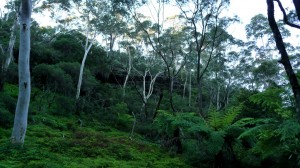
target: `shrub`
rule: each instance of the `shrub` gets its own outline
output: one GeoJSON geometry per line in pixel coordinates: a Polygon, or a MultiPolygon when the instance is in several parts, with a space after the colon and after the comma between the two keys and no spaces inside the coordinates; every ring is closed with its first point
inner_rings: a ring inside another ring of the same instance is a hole
{"type": "Polygon", "coordinates": [[[13,121],[14,117],[12,113],[11,113],[6,109],[2,107],[0,107],[0,127],[7,128],[11,128],[13,124],[13,121]]]}
{"type": "Polygon", "coordinates": [[[54,65],[40,64],[33,69],[33,84],[38,87],[42,89],[49,89],[49,90],[67,95],[75,94],[75,90],[74,86],[73,81],[70,75],[65,73],[62,69],[54,65]]]}

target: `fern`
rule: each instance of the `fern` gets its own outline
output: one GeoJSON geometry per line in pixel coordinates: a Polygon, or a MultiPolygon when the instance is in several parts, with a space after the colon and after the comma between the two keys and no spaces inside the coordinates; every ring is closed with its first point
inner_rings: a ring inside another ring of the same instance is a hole
{"type": "Polygon", "coordinates": [[[162,110],[158,110],[159,114],[157,117],[154,121],[154,125],[157,130],[160,134],[165,134],[171,136],[173,133],[173,129],[174,129],[171,123],[172,123],[173,120],[174,122],[174,114],[173,116],[170,112],[162,110]]]}
{"type": "Polygon", "coordinates": [[[223,118],[220,112],[214,110],[214,111],[209,112],[208,116],[208,120],[207,121],[208,125],[212,127],[215,130],[219,130],[217,129],[221,128],[222,124],[222,120],[223,118]]]}
{"type": "Polygon", "coordinates": [[[279,88],[269,88],[263,92],[253,95],[249,98],[251,102],[261,105],[266,108],[270,110],[273,110],[278,109],[282,107],[282,99],[281,95],[284,91],[283,89],[279,88]]]}
{"type": "Polygon", "coordinates": [[[300,127],[299,123],[295,120],[287,120],[285,121],[284,121],[277,131],[280,136],[280,141],[293,140],[299,136],[300,132],[300,127]]]}
{"type": "Polygon", "coordinates": [[[229,110],[229,111],[224,114],[220,114],[222,113],[217,111],[212,111],[209,113],[207,122],[209,126],[210,126],[215,130],[223,129],[223,130],[230,126],[234,121],[240,113],[240,109],[238,106],[237,108],[233,108],[229,110]]]}
{"type": "Polygon", "coordinates": [[[225,132],[221,131],[214,131],[210,133],[209,137],[205,143],[205,145],[209,153],[209,154],[214,155],[218,154],[222,149],[223,145],[225,141],[224,136],[225,138],[225,132]]]}
{"type": "Polygon", "coordinates": [[[193,134],[200,133],[208,133],[212,130],[205,124],[197,124],[199,125],[194,125],[187,129],[188,132],[193,134]]]}
{"type": "Polygon", "coordinates": [[[250,125],[252,125],[252,128],[248,128],[237,138],[240,139],[244,138],[255,137],[260,138],[264,136],[262,133],[264,131],[270,129],[273,131],[276,129],[276,125],[279,123],[277,121],[271,118],[267,118],[265,119],[252,119],[248,120],[247,124],[250,125]]]}
{"type": "Polygon", "coordinates": [[[239,107],[235,107],[237,108],[233,108],[228,111],[228,112],[224,114],[222,121],[222,126],[224,127],[228,127],[226,126],[232,125],[233,122],[241,112],[240,110],[241,108],[239,107]]]}
{"type": "Polygon", "coordinates": [[[245,126],[250,124],[251,122],[252,124],[255,119],[253,118],[243,118],[233,123],[232,125],[238,127],[245,127],[245,126]]]}

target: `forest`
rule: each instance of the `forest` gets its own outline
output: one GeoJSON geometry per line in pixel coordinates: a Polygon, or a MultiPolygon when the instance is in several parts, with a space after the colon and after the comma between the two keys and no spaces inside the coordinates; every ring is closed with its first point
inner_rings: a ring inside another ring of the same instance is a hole
{"type": "Polygon", "coordinates": [[[292,31],[300,31],[300,1],[290,0],[291,7],[281,0],[265,0],[267,15],[258,13],[252,17],[250,22],[245,24],[246,40],[234,37],[229,29],[232,25],[241,22],[240,17],[226,15],[232,2],[228,0],[37,0],[7,0],[4,7],[0,12],[0,168],[175,168],[283,168],[300,168],[300,58],[300,46],[297,46],[297,37],[292,31]],[[48,15],[54,24],[42,27],[36,16],[45,20],[48,15]],[[167,10],[172,5],[173,15],[167,10]],[[151,13],[145,11],[151,8],[151,13]]]}

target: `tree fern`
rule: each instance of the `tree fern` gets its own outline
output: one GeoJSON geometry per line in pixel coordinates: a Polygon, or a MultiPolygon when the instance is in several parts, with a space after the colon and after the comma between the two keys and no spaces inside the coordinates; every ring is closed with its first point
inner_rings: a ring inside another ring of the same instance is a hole
{"type": "Polygon", "coordinates": [[[232,125],[232,124],[237,117],[241,112],[239,107],[235,107],[237,108],[232,108],[227,112],[224,114],[222,121],[222,126],[224,127],[228,127],[226,126],[232,125]]]}
{"type": "Polygon", "coordinates": [[[213,131],[209,134],[209,138],[205,141],[205,145],[209,154],[213,155],[213,156],[218,154],[222,149],[223,145],[225,141],[224,136],[225,138],[225,132],[221,131],[213,131]]]}
{"type": "Polygon", "coordinates": [[[293,140],[300,138],[299,136],[300,134],[300,124],[295,120],[287,120],[283,122],[280,126],[276,132],[280,135],[280,141],[293,140]]]}
{"type": "Polygon", "coordinates": [[[212,127],[215,130],[217,130],[222,127],[222,123],[223,117],[220,112],[214,110],[209,112],[207,121],[208,125],[212,127]]]}
{"type": "Polygon", "coordinates": [[[283,89],[279,88],[269,88],[263,92],[253,95],[249,98],[251,102],[262,105],[262,106],[271,110],[273,110],[278,109],[282,107],[282,99],[281,95],[284,91],[283,89]]]}
{"type": "Polygon", "coordinates": [[[231,109],[225,113],[223,115],[222,113],[217,111],[213,111],[209,112],[208,118],[207,121],[208,125],[212,127],[214,130],[225,129],[229,126],[233,124],[234,121],[240,113],[240,108],[238,107],[231,109]]]}

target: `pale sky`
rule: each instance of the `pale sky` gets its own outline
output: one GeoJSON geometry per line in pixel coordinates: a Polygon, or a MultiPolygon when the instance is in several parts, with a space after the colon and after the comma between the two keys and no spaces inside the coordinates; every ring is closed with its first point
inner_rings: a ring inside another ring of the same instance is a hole
{"type": "MultiPolygon", "coordinates": [[[[244,26],[249,23],[251,18],[256,15],[261,13],[262,14],[266,15],[267,11],[267,9],[266,0],[231,0],[231,5],[229,11],[229,12],[232,16],[234,14],[238,16],[242,22],[242,24],[238,25],[234,25],[229,29],[229,33],[231,33],[236,37],[238,37],[244,40],[246,38],[245,35],[244,26]]],[[[43,26],[47,25],[50,21],[48,20],[43,16],[38,18],[41,18],[37,20],[39,24],[43,26]]],[[[283,6],[286,8],[293,8],[292,4],[291,3],[292,0],[282,0],[283,6]]],[[[2,0],[0,0],[0,11],[4,10],[4,5],[6,1],[2,0]]],[[[282,17],[278,8],[276,8],[275,11],[277,14],[276,19],[281,19],[282,17]]]]}

